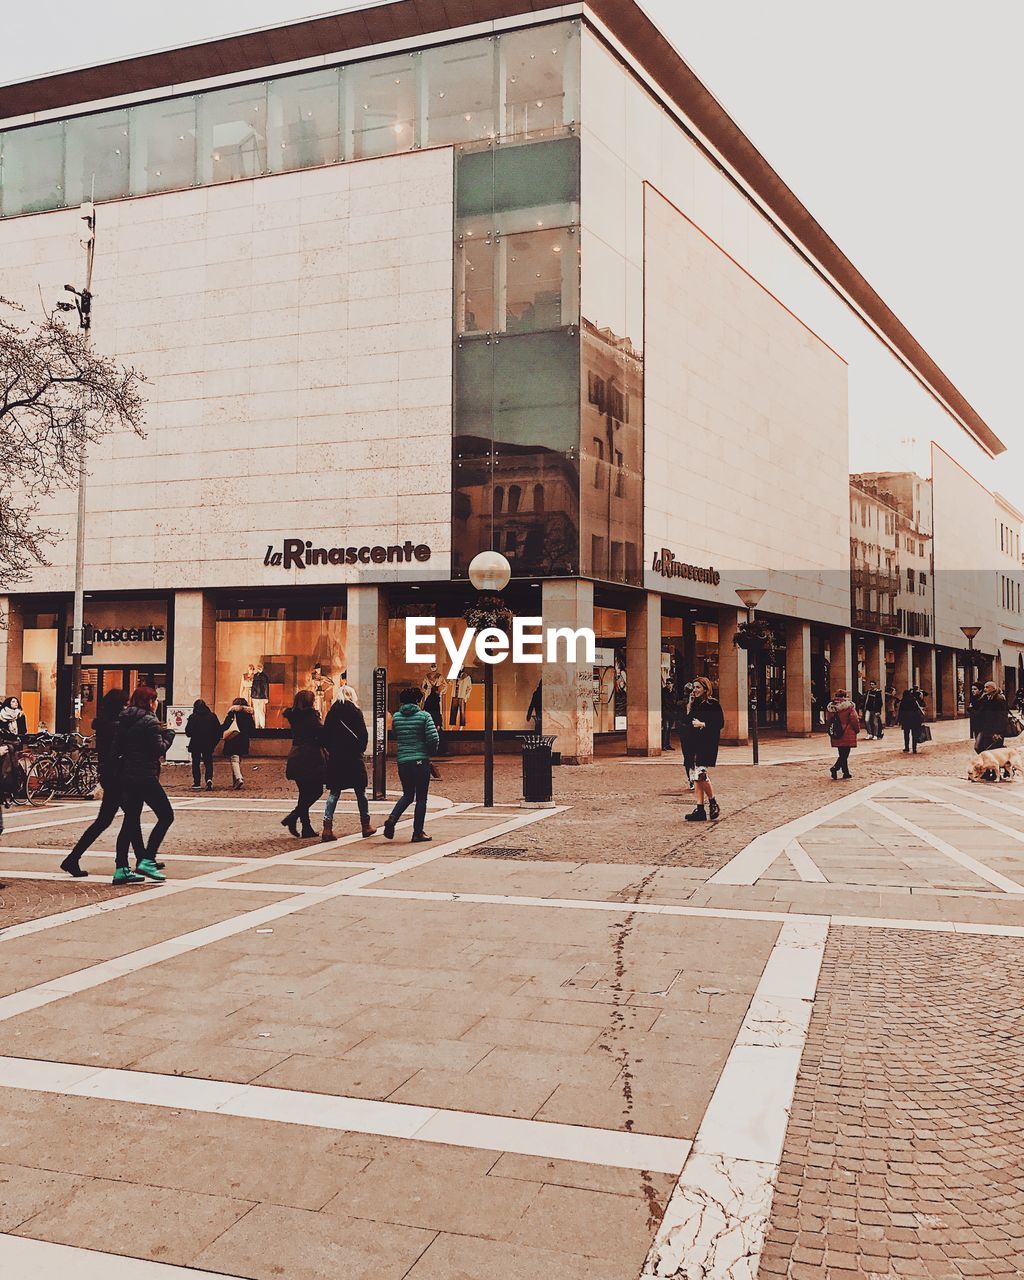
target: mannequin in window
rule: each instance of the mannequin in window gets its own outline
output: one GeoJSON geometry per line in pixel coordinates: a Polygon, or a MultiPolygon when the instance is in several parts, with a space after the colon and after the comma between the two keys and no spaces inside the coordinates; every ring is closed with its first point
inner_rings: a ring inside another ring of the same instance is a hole
{"type": "Polygon", "coordinates": [[[314,707],[323,719],[333,702],[334,682],[323,670],[319,662],[311,669],[307,683],[307,687],[314,697],[314,707]]]}
{"type": "Polygon", "coordinates": [[[244,699],[248,706],[251,696],[251,690],[254,674],[256,669],[253,663],[249,663],[245,669],[241,677],[238,696],[244,699]]]}
{"type": "Polygon", "coordinates": [[[269,678],[264,669],[263,661],[259,661],[255,666],[251,681],[251,693],[250,700],[253,711],[253,716],[256,728],[261,729],[266,729],[266,710],[269,699],[269,678]]]}
{"type": "Polygon", "coordinates": [[[466,707],[472,692],[473,683],[472,678],[466,670],[462,669],[455,679],[449,713],[449,727],[466,728],[466,707]]]}
{"type": "MultiPolygon", "coordinates": [[[[448,692],[448,682],[436,663],[432,663],[420,685],[422,697],[421,706],[431,717],[438,732],[439,740],[439,753],[443,753],[443,739],[441,735],[443,720],[443,701],[448,692]]],[[[440,777],[433,760],[430,767],[432,779],[440,777]]]]}

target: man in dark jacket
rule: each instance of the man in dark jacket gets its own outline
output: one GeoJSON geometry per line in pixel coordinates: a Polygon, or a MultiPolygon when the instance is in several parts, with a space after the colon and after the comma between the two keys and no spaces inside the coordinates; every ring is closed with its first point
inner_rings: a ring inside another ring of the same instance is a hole
{"type": "Polygon", "coordinates": [[[269,679],[262,662],[257,664],[252,678],[250,696],[255,728],[266,729],[266,710],[270,694],[270,684],[269,679]]]}
{"type": "Polygon", "coordinates": [[[192,767],[192,790],[201,790],[200,771],[200,763],[204,766],[205,772],[206,790],[212,790],[214,773],[213,754],[223,732],[221,721],[204,700],[200,699],[194,702],[193,710],[186,723],[185,730],[192,767]]]}
{"type": "Polygon", "coordinates": [[[878,687],[876,682],[871,680],[864,701],[865,725],[869,738],[881,738],[883,733],[882,721],[883,699],[882,691],[878,687]]]}
{"type": "Polygon", "coordinates": [[[439,749],[439,737],[432,715],[418,707],[420,695],[416,689],[405,689],[400,696],[400,705],[392,719],[392,735],[395,741],[399,776],[403,787],[403,793],[384,824],[383,833],[387,839],[393,839],[397,821],[411,803],[415,803],[412,842],[427,842],[433,839],[424,832],[430,776],[430,756],[439,749]]]}
{"type": "Polygon", "coordinates": [[[988,681],[984,686],[981,696],[977,704],[974,725],[976,732],[974,744],[977,753],[1003,746],[1008,728],[1008,707],[1005,697],[994,682],[988,681]]]}

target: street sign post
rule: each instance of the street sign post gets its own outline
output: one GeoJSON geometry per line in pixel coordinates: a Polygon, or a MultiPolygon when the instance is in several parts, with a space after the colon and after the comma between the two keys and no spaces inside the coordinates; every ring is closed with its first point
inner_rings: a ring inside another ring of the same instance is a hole
{"type": "Polygon", "coordinates": [[[386,761],[387,743],[387,669],[379,667],[374,670],[373,685],[372,766],[372,796],[374,800],[386,800],[387,792],[386,761]]]}

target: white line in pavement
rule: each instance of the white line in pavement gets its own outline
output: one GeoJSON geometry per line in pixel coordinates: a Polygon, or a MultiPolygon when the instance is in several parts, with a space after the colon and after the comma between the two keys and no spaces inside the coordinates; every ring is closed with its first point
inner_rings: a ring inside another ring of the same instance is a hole
{"type": "MultiPolygon", "coordinates": [[[[937,779],[931,780],[932,784],[959,796],[965,801],[969,800],[1006,811],[1018,816],[1024,816],[1024,809],[988,795],[978,794],[978,790],[967,791],[962,787],[957,787],[937,779]]],[[[932,800],[937,799],[929,793],[924,792],[932,800]]],[[[976,784],[980,786],[997,784],[976,784]]],[[[1016,834],[1020,835],[1019,830],[1016,834]]]]}
{"type": "Polygon", "coordinates": [[[0,1234],[0,1274],[15,1280],[134,1280],[236,1280],[225,1274],[160,1263],[6,1234],[0,1234]]]}
{"type": "Polygon", "coordinates": [[[826,883],[826,878],[798,840],[794,838],[787,845],[785,849],[785,855],[793,868],[803,882],[826,883]]]}
{"type": "Polygon", "coordinates": [[[811,1015],[828,929],[824,923],[784,925],[714,1092],[643,1269],[642,1277],[703,1277],[713,1280],[756,1276],[763,1246],[799,1067],[811,1015]]]}
{"type": "Polygon", "coordinates": [[[887,805],[874,800],[867,800],[864,806],[883,816],[927,844],[979,878],[1008,894],[1019,895],[1024,894],[1024,886],[993,870],[968,854],[961,851],[944,839],[901,816],[887,805]]]}
{"type": "Polygon", "coordinates": [[[568,1124],[219,1081],[40,1060],[0,1057],[0,1087],[108,1100],[375,1135],[661,1173],[679,1173],[691,1148],[690,1140],[568,1124]]]}
{"type": "Polygon", "coordinates": [[[817,809],[758,836],[707,881],[708,885],[751,885],[761,878],[774,861],[783,853],[790,842],[831,819],[864,802],[889,784],[884,780],[845,794],[838,799],[817,809]]]}
{"type": "MultiPolygon", "coordinates": [[[[256,857],[233,857],[229,855],[215,854],[202,855],[170,854],[161,849],[159,856],[160,860],[175,861],[210,862],[226,865],[237,864],[261,863],[267,859],[256,857]]],[[[51,857],[65,856],[69,852],[69,848],[59,848],[32,846],[14,846],[3,844],[0,848],[0,853],[35,854],[51,857]]],[[[112,859],[116,856],[114,850],[101,850],[92,845],[83,856],[83,861],[91,858],[100,859],[112,859]]]]}
{"type": "MultiPolygon", "coordinates": [[[[170,959],[296,913],[313,905],[351,894],[354,889],[367,887],[389,877],[433,862],[449,854],[496,837],[564,811],[560,808],[528,812],[481,832],[472,833],[438,844],[382,867],[363,871],[332,886],[318,887],[315,892],[289,886],[290,895],[287,899],[113,958],[0,998],[0,1021],[95,987],[170,959]]],[[[190,886],[213,883],[227,879],[238,872],[230,868],[182,883],[179,892],[187,892],[190,886]]],[[[144,896],[151,901],[167,891],[159,888],[144,896]]],[[[295,855],[281,855],[278,859],[265,861],[282,863],[295,855]]]]}

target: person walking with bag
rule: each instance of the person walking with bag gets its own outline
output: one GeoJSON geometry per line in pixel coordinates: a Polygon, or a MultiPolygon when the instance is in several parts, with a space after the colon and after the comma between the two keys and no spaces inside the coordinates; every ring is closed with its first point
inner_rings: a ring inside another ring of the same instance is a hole
{"type": "Polygon", "coordinates": [[[836,781],[841,772],[843,779],[850,779],[849,760],[851,750],[857,748],[860,719],[854,703],[849,697],[846,690],[839,689],[829,704],[826,711],[828,728],[831,744],[837,751],[837,758],[830,770],[831,778],[836,781]]]}
{"type": "Polygon", "coordinates": [[[238,697],[233,702],[224,721],[222,737],[223,741],[223,754],[230,762],[233,779],[232,785],[234,790],[242,790],[244,783],[240,761],[249,755],[251,733],[255,731],[255,722],[251,707],[243,698],[238,697]]]}
{"type": "Polygon", "coordinates": [[[974,749],[978,753],[1004,746],[1009,728],[1009,709],[1005,697],[994,682],[988,681],[984,685],[976,706],[974,749]]]}
{"type": "MultiPolygon", "coordinates": [[[[82,856],[113,823],[121,806],[121,784],[118,765],[113,751],[117,722],[126,702],[126,695],[122,689],[111,689],[102,697],[92,724],[96,750],[99,779],[103,794],[98,814],[59,866],[74,878],[84,878],[89,874],[80,866],[82,856]]],[[[146,856],[140,831],[133,836],[136,861],[142,860],[146,856]]]]}
{"type": "Polygon", "coordinates": [[[173,808],[159,780],[161,761],[174,740],[173,730],[163,728],[155,716],[158,696],[149,686],[139,686],[118,718],[114,735],[113,754],[118,763],[121,782],[121,806],[124,816],[116,843],[116,861],[113,884],[138,883],[144,878],[160,882],[164,881],[163,866],[155,859],[162,841],[174,820],[173,808]],[[143,805],[149,805],[156,818],[156,823],[149,835],[144,854],[137,862],[136,873],[131,872],[128,861],[128,847],[141,844],[141,814],[143,805]]]}
{"type": "Polygon", "coordinates": [[[917,753],[918,747],[918,734],[924,723],[924,713],[921,702],[914,690],[911,688],[904,691],[901,698],[897,715],[897,721],[903,731],[904,741],[903,753],[917,753]]]}
{"type": "Polygon", "coordinates": [[[324,723],[322,740],[328,755],[325,778],[328,791],[325,807],[321,842],[334,841],[333,819],[341,791],[350,789],[354,791],[360,818],[363,838],[368,838],[377,832],[371,824],[366,792],[368,781],[364,758],[369,739],[365,718],[359,706],[355,689],[348,685],[340,685],[324,723]]]}
{"type": "Polygon", "coordinates": [[[212,790],[214,773],[213,753],[222,736],[222,726],[220,720],[204,700],[200,699],[194,702],[193,709],[185,725],[185,730],[192,767],[192,790],[201,790],[200,764],[205,769],[206,790],[212,790]]]}
{"type": "Polygon", "coordinates": [[[882,713],[883,709],[883,695],[875,681],[870,681],[868,690],[864,698],[865,725],[868,737],[881,739],[883,735],[882,713]]]}
{"type": "Polygon", "coordinates": [[[415,803],[412,842],[428,842],[432,839],[424,830],[431,771],[430,757],[439,747],[439,737],[432,715],[419,707],[420,693],[414,689],[406,689],[400,695],[400,705],[392,720],[392,735],[395,740],[399,776],[403,787],[403,793],[384,824],[383,835],[390,840],[394,838],[396,822],[410,805],[415,803]]]}
{"type": "Polygon", "coordinates": [[[720,807],[716,798],[708,772],[717,762],[721,733],[724,726],[724,714],[720,704],[714,696],[714,687],[707,677],[699,677],[694,681],[692,694],[681,722],[685,725],[693,762],[690,778],[691,788],[696,791],[697,803],[695,809],[684,817],[686,822],[717,820],[720,816],[720,807]]]}
{"type": "Polygon", "coordinates": [[[315,838],[318,834],[311,824],[310,809],[323,793],[325,768],[324,751],[321,745],[323,725],[314,704],[314,695],[311,690],[303,689],[296,693],[293,706],[282,713],[291,728],[293,744],[287,760],[286,777],[296,785],[298,793],[297,805],[281,822],[295,838],[315,838]]]}

